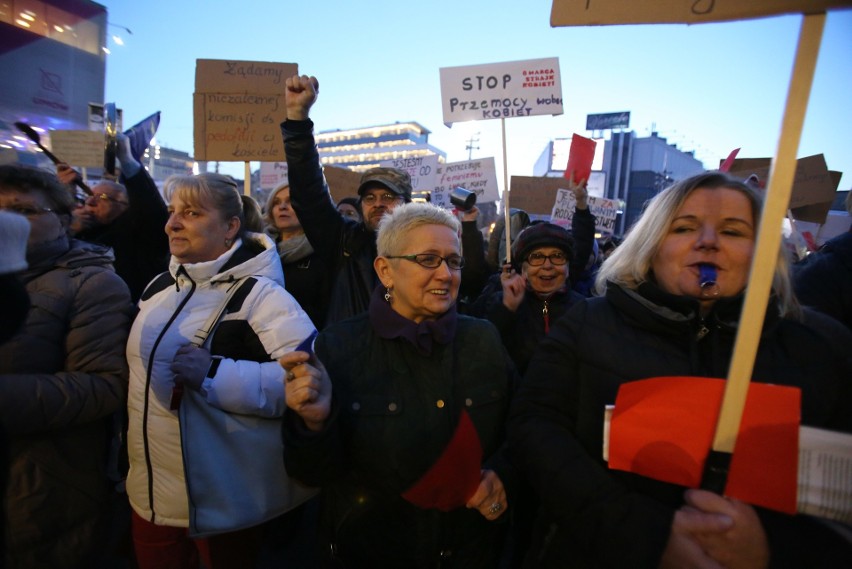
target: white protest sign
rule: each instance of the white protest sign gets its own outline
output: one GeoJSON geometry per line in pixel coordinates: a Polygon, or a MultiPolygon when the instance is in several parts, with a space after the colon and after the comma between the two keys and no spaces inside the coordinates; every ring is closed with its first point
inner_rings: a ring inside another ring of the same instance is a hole
{"type": "Polygon", "coordinates": [[[260,188],[265,189],[273,189],[280,184],[288,181],[288,167],[286,162],[261,162],[260,169],[260,188]]]}
{"type": "MultiPolygon", "coordinates": [[[[614,233],[615,221],[618,210],[616,200],[588,196],[588,207],[596,219],[595,228],[597,232],[610,234],[614,233]]],[[[572,222],[576,204],[576,200],[572,191],[565,189],[558,189],[551,216],[551,222],[566,227],[570,227],[572,222]]]]}
{"type": "Polygon", "coordinates": [[[476,194],[478,204],[498,201],[499,197],[495,163],[493,157],[439,165],[437,181],[431,195],[431,200],[434,205],[448,208],[452,207],[449,195],[452,188],[461,187],[476,194]]]}
{"type": "Polygon", "coordinates": [[[606,173],[601,171],[592,171],[588,180],[586,188],[589,196],[603,198],[605,195],[606,173]]]}
{"type": "Polygon", "coordinates": [[[50,132],[51,149],[63,162],[78,167],[104,167],[105,140],[103,131],[97,132],[86,130],[55,130],[50,132]]]}
{"type": "Polygon", "coordinates": [[[394,168],[408,172],[411,177],[412,187],[415,191],[429,191],[434,187],[437,174],[438,162],[438,155],[431,154],[424,156],[398,159],[386,160],[380,162],[381,166],[394,168]]]}
{"type": "Polygon", "coordinates": [[[561,83],[558,58],[541,59],[468,66],[440,68],[440,77],[443,114],[444,123],[448,126],[455,122],[539,115],[557,115],[563,113],[561,83]]]}

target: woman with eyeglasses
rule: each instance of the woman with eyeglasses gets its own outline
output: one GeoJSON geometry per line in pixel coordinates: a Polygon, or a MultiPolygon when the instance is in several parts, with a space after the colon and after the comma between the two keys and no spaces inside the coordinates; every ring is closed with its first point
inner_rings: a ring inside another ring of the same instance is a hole
{"type": "Polygon", "coordinates": [[[284,418],[285,463],[290,474],[308,484],[321,486],[320,545],[326,563],[336,562],[341,567],[496,567],[506,526],[506,511],[513,507],[509,489],[513,472],[502,451],[506,411],[515,372],[495,329],[488,322],[458,314],[455,307],[464,260],[460,253],[459,221],[448,212],[424,202],[401,205],[385,215],[379,225],[375,269],[381,284],[373,293],[368,312],[325,328],[316,340],[316,356],[297,351],[278,360],[288,371],[286,387],[288,410],[284,418]]]}
{"type": "Polygon", "coordinates": [[[29,295],[31,307],[21,328],[0,347],[0,425],[8,437],[9,451],[4,500],[5,562],[6,569],[41,567],[71,568],[99,566],[108,553],[107,540],[113,493],[107,474],[108,449],[114,414],[124,407],[128,377],[124,353],[132,309],[129,289],[112,268],[113,254],[108,248],[68,237],[68,228],[71,218],[72,196],[53,174],[22,166],[0,165],[0,210],[18,213],[29,221],[30,231],[26,247],[26,267],[16,273],[29,295]]]}
{"type": "Polygon", "coordinates": [[[525,371],[535,349],[547,333],[551,325],[583,297],[570,289],[569,266],[573,252],[573,238],[566,229],[552,223],[536,223],[523,230],[516,239],[512,248],[512,265],[506,265],[500,276],[502,288],[496,291],[483,293],[472,306],[470,314],[491,320],[500,332],[505,346],[521,374],[525,371]]]}

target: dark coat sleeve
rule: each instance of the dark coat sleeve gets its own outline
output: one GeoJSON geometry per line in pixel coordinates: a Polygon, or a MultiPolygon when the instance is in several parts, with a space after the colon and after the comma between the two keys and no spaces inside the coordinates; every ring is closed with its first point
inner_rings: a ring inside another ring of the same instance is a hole
{"type": "Polygon", "coordinates": [[[486,263],[484,246],[482,234],[477,227],[475,221],[462,222],[462,248],[465,264],[462,270],[459,297],[471,301],[477,298],[482,290],[491,271],[486,263]]]}
{"type": "Polygon", "coordinates": [[[134,230],[134,238],[148,243],[152,251],[166,255],[168,254],[168,241],[165,231],[165,226],[168,219],[168,212],[167,207],[154,181],[145,169],[141,168],[138,172],[122,181],[127,189],[129,203],[128,212],[130,223],[134,230]]]}
{"type": "Polygon", "coordinates": [[[576,352],[578,335],[582,337],[585,303],[580,303],[567,317],[560,318],[531,361],[511,408],[508,433],[510,455],[521,473],[529,482],[539,497],[548,517],[560,526],[559,539],[552,540],[550,547],[562,551],[557,554],[567,559],[576,554],[592,560],[597,567],[656,567],[667,542],[674,512],[671,508],[649,497],[633,492],[606,470],[599,455],[594,458],[574,435],[579,414],[595,412],[579,408],[580,392],[594,387],[581,385],[577,375],[582,363],[576,352]]]}
{"type": "Polygon", "coordinates": [[[576,284],[577,280],[583,272],[585,268],[593,249],[595,230],[595,218],[591,213],[590,208],[584,209],[576,209],[572,221],[572,235],[574,239],[574,252],[572,258],[569,263],[569,277],[572,287],[576,284]]]}
{"type": "Polygon", "coordinates": [[[323,258],[333,262],[339,254],[342,234],[346,225],[344,218],[337,210],[332,200],[323,172],[313,134],[313,122],[309,120],[300,121],[288,120],[281,124],[287,161],[291,203],[298,218],[313,249],[323,258]]]}

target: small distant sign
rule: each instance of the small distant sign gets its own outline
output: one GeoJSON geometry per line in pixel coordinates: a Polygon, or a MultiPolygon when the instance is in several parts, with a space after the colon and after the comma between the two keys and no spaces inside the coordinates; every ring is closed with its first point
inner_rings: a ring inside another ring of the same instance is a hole
{"type": "Polygon", "coordinates": [[[617,112],[615,113],[593,114],[587,115],[586,130],[603,130],[623,128],[629,128],[630,112],[617,112]]]}
{"type": "Polygon", "coordinates": [[[453,207],[448,196],[455,187],[461,187],[476,194],[478,204],[497,201],[499,197],[495,164],[493,157],[479,159],[439,165],[437,181],[431,194],[431,200],[434,205],[447,208],[453,207]]]}
{"type": "Polygon", "coordinates": [[[50,139],[52,152],[69,165],[77,167],[103,167],[104,162],[105,140],[103,131],[98,132],[87,130],[55,130],[50,132],[50,139]]]}
{"type": "Polygon", "coordinates": [[[434,187],[438,169],[438,155],[432,154],[430,155],[397,159],[385,160],[380,162],[380,166],[394,168],[405,171],[411,176],[411,181],[413,190],[418,191],[430,191],[434,187]]]}
{"type": "MultiPolygon", "coordinates": [[[[618,203],[614,200],[588,196],[588,206],[595,219],[595,227],[597,232],[610,234],[614,233],[615,223],[618,211],[618,203]]],[[[560,225],[571,227],[576,206],[576,200],[573,193],[569,190],[561,188],[557,190],[556,197],[551,213],[551,222],[560,225]]]]}
{"type": "Polygon", "coordinates": [[[288,181],[288,166],[286,162],[261,162],[260,167],[260,188],[265,189],[272,190],[280,184],[288,181]]]}

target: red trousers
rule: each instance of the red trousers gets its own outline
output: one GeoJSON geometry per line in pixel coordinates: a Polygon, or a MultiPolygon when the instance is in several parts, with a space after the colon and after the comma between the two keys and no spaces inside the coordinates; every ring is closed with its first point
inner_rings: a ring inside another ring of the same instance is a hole
{"type": "Polygon", "coordinates": [[[206,569],[243,569],[255,565],[263,534],[263,525],[205,538],[193,539],[189,537],[187,528],[156,525],[132,512],[132,534],[136,558],[139,569],[199,569],[202,560],[206,569]]]}

